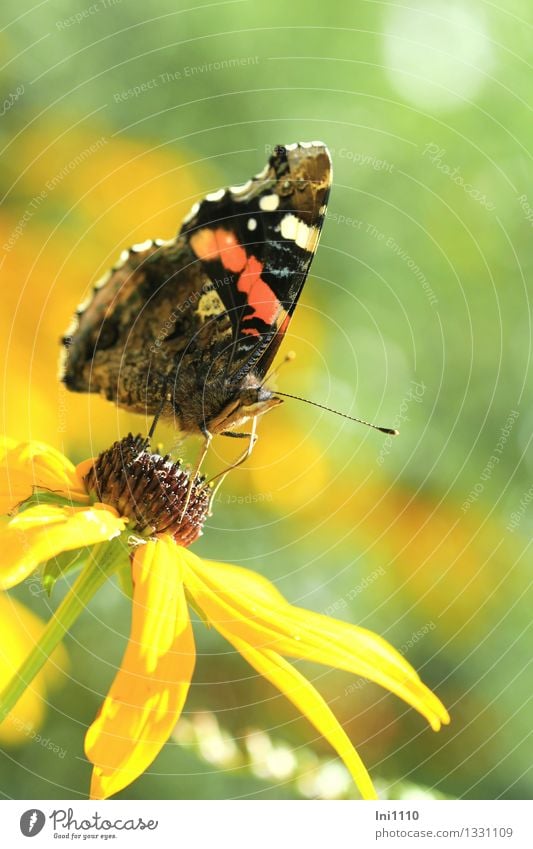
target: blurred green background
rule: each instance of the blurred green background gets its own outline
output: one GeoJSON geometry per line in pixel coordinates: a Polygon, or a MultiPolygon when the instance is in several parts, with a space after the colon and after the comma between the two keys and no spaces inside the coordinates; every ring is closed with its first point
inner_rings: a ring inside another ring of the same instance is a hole
{"type": "MultiPolygon", "coordinates": [[[[3,0],[1,41],[3,102],[1,110],[2,433],[47,441],[77,460],[96,454],[130,429],[145,431],[146,421],[120,412],[99,398],[69,395],[56,381],[58,341],[74,309],[124,247],[147,238],[173,236],[194,200],[223,185],[239,184],[262,168],[272,144],[321,138],[333,152],[334,186],[319,250],[284,347],[298,356],[279,376],[278,388],[402,430],[394,441],[327,413],[290,401],[261,421],[259,444],[246,467],[229,476],[197,552],[260,570],[293,602],[372,628],[400,649],[449,708],[453,724],[435,736],[416,713],[375,686],[323,668],[302,665],[340,718],[386,798],[431,794],[467,798],[531,798],[531,572],[528,548],[533,523],[532,452],[531,316],[527,281],[532,266],[533,186],[531,180],[531,6],[512,0],[502,8],[480,2],[253,2],[246,0],[202,4],[105,0],[24,4],[3,0]]],[[[290,798],[351,796],[355,792],[325,742],[215,634],[200,625],[196,630],[200,657],[183,720],[150,771],[122,794],[124,798],[290,798]]],[[[84,798],[91,771],[83,756],[83,739],[119,663],[129,630],[129,604],[118,586],[108,585],[66,640],[71,672],[50,696],[41,738],[5,739],[0,757],[0,793],[15,798],[84,798]]],[[[51,600],[26,585],[14,594],[45,619],[64,591],[58,585],[51,600]]],[[[181,446],[168,428],[159,434],[166,446],[192,457],[197,445],[181,446]]],[[[234,446],[215,445],[209,467],[219,469],[234,446]]]]}

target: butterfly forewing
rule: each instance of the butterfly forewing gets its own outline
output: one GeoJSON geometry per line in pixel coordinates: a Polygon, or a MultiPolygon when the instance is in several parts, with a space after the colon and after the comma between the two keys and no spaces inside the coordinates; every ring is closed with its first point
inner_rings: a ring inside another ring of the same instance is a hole
{"type": "Polygon", "coordinates": [[[120,262],[96,290],[88,304],[78,311],[75,323],[64,339],[66,353],[63,380],[72,391],[101,393],[119,405],[137,412],[156,413],[168,398],[165,415],[172,415],[178,427],[185,432],[205,432],[208,423],[224,419],[223,410],[261,381],[275,356],[294,310],[315,252],[324,218],[331,181],[331,161],[326,147],[319,142],[276,148],[263,171],[244,184],[208,194],[187,216],[176,239],[149,241],[124,252],[120,262]]]}

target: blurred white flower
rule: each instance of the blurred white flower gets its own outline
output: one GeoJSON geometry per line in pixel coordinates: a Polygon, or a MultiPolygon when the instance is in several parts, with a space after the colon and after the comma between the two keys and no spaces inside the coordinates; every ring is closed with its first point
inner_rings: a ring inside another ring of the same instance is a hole
{"type": "Polygon", "coordinates": [[[384,28],[384,58],[390,82],[401,97],[417,107],[437,111],[455,108],[478,94],[494,64],[493,50],[482,10],[475,3],[447,2],[440,0],[418,0],[409,8],[397,6],[388,14],[384,28]]]}

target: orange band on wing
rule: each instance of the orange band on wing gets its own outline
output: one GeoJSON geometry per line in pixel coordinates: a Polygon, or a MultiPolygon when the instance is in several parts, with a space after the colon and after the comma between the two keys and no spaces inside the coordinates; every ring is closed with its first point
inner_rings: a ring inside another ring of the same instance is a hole
{"type": "MultiPolygon", "coordinates": [[[[238,290],[246,294],[248,304],[254,310],[253,314],[245,319],[258,318],[270,326],[274,324],[280,309],[280,302],[271,288],[262,279],[263,264],[252,256],[248,261],[237,283],[238,290]]],[[[255,329],[247,328],[245,332],[259,334],[255,329]]]]}
{"type": "Polygon", "coordinates": [[[220,229],[216,231],[217,241],[220,253],[220,259],[224,268],[235,273],[241,271],[245,266],[247,257],[245,249],[241,246],[236,238],[232,233],[220,229]]]}
{"type": "Polygon", "coordinates": [[[202,260],[213,260],[219,257],[219,250],[214,230],[208,228],[204,228],[199,230],[190,237],[190,244],[197,257],[202,260]]]}
{"type": "MultiPolygon", "coordinates": [[[[246,252],[232,233],[221,228],[213,229],[205,227],[199,230],[190,237],[190,245],[199,259],[209,261],[219,259],[225,269],[234,273],[241,272],[237,284],[237,289],[241,292],[246,294],[248,305],[253,309],[253,313],[244,319],[243,323],[257,317],[269,326],[274,326],[279,317],[281,304],[271,288],[261,277],[264,265],[254,256],[247,258],[246,252]]],[[[242,326],[240,332],[252,335],[260,335],[256,328],[242,326]]]]}
{"type": "Polygon", "coordinates": [[[226,270],[236,273],[242,270],[246,263],[246,251],[239,243],[236,237],[230,232],[221,228],[214,229],[208,228],[202,228],[190,237],[190,245],[199,259],[207,261],[220,260],[226,270]]]}

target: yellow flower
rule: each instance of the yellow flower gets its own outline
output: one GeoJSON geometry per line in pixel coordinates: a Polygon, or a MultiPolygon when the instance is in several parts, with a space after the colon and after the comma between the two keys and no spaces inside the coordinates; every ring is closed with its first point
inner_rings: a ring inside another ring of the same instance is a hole
{"type": "Polygon", "coordinates": [[[82,480],[72,463],[56,450],[40,442],[17,442],[6,437],[0,437],[0,515],[6,514],[31,495],[33,489],[50,489],[85,504],[88,499],[82,480]]]}
{"type": "MultiPolygon", "coordinates": [[[[130,784],[153,762],[170,735],[183,709],[194,669],[196,652],[188,607],[189,603],[262,675],[279,689],[308,719],[344,761],[364,799],[377,798],[372,782],[351,742],[320,693],[286,658],[305,659],[332,666],[379,683],[419,711],[436,731],[450,718],[438,698],[423,684],[414,669],[388,643],[370,631],[291,605],[265,577],[236,566],[201,559],[186,547],[198,537],[209,508],[209,491],[201,479],[195,480],[185,516],[181,514],[189,481],[188,474],[170,460],[148,452],[146,441],[129,436],[98,457],[74,469],[66,459],[40,449],[39,469],[46,468],[46,491],[39,490],[0,531],[5,557],[0,572],[0,586],[9,587],[24,579],[34,568],[67,550],[94,548],[98,553],[93,564],[88,565],[54,617],[61,627],[47,636],[46,649],[53,647],[80,611],[84,599],[97,588],[110,573],[129,559],[133,584],[131,634],[121,666],[98,715],[86,734],[85,751],[94,768],[90,794],[93,799],[107,798],[130,784]],[[48,491],[70,494],[70,504],[33,503],[48,491]]],[[[0,710],[16,697],[5,690],[0,699],[0,710]]],[[[26,670],[34,669],[35,663],[29,658],[26,670]]]]}
{"type": "MultiPolygon", "coordinates": [[[[59,646],[49,664],[37,675],[0,727],[0,742],[1,746],[18,745],[31,740],[44,719],[47,692],[57,681],[67,664],[66,653],[63,647],[59,646]]],[[[2,625],[2,638],[0,644],[0,690],[6,686],[44,630],[44,622],[15,599],[0,592],[0,621],[2,625]]]]}

